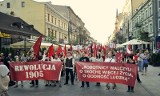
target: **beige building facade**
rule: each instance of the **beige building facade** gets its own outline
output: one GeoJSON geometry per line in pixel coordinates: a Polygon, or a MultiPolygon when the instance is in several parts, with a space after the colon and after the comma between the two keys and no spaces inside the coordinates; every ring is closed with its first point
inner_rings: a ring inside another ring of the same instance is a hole
{"type": "Polygon", "coordinates": [[[68,43],[68,24],[69,20],[63,16],[53,8],[51,2],[38,2],[31,0],[5,0],[0,2],[0,12],[2,12],[13,16],[22,18],[23,20],[32,25],[33,25],[35,29],[36,29],[44,35],[47,36],[46,40],[50,41],[50,42],[54,40],[55,41],[62,42],[67,41],[68,43]]]}

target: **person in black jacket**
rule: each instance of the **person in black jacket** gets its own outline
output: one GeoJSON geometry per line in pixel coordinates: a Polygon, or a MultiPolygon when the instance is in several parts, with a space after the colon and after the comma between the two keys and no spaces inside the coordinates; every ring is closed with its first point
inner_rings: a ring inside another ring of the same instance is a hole
{"type": "Polygon", "coordinates": [[[69,84],[68,83],[69,78],[69,74],[70,74],[71,80],[71,84],[74,85],[74,77],[73,70],[74,72],[74,67],[75,61],[74,63],[74,58],[72,58],[72,53],[68,51],[67,53],[67,57],[64,59],[64,63],[66,74],[66,80],[64,84],[65,85],[69,84]]]}
{"type": "MultiPolygon", "coordinates": [[[[135,64],[135,61],[133,59],[133,55],[130,55],[128,58],[127,63],[130,64],[135,64]]],[[[128,86],[128,88],[127,92],[134,92],[134,86],[128,86]]],[[[137,78],[136,78],[139,83],[141,83],[141,81],[139,77],[138,70],[137,71],[137,78]]]]}
{"type": "MultiPolygon", "coordinates": [[[[82,56],[79,61],[82,62],[90,62],[89,58],[88,58],[86,53],[84,52],[83,51],[82,56]]],[[[84,88],[84,81],[82,81],[81,89],[82,88],[84,88]]],[[[87,87],[89,88],[89,82],[86,82],[87,87]]]]}

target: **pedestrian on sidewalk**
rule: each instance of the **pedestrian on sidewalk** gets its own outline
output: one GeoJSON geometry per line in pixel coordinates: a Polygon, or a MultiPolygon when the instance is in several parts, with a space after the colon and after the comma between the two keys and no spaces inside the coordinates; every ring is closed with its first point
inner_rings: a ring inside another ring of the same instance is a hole
{"type": "Polygon", "coordinates": [[[143,50],[140,50],[138,54],[137,53],[138,59],[138,64],[139,72],[143,72],[143,59],[144,57],[143,50]]]}
{"type": "Polygon", "coordinates": [[[142,75],[147,75],[147,70],[149,62],[148,59],[149,61],[149,54],[146,50],[144,53],[143,64],[143,70],[142,75]]]}
{"type": "MultiPolygon", "coordinates": [[[[116,62],[114,58],[113,52],[111,50],[110,52],[109,50],[108,55],[104,62],[112,62],[112,63],[116,62]]],[[[116,84],[114,83],[112,83],[112,89],[115,89],[116,88],[116,84]]],[[[107,83],[106,86],[109,91],[110,88],[110,83],[107,83]]]]}
{"type": "Polygon", "coordinates": [[[6,65],[0,65],[0,96],[9,96],[8,91],[8,87],[10,79],[9,74],[9,70],[6,65]]]}
{"type": "MultiPolygon", "coordinates": [[[[86,53],[84,52],[83,51],[82,56],[79,61],[82,62],[90,62],[90,61],[86,53]]],[[[89,87],[89,82],[86,82],[82,81],[81,86],[81,88],[84,88],[84,83],[86,83],[88,89],[90,86],[89,87]]]]}

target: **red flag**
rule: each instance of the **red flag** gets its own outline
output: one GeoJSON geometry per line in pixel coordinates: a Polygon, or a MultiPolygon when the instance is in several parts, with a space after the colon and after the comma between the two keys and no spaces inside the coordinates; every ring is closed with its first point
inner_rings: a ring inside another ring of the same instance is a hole
{"type": "Polygon", "coordinates": [[[59,57],[60,55],[61,51],[62,53],[62,49],[61,45],[59,45],[56,53],[59,57]]]}
{"type": "Polygon", "coordinates": [[[63,51],[64,51],[64,57],[66,57],[67,52],[66,51],[66,43],[63,51]]]}
{"type": "Polygon", "coordinates": [[[33,50],[36,57],[37,58],[38,58],[40,49],[41,44],[42,40],[42,36],[41,34],[33,46],[33,50]]]}
{"type": "Polygon", "coordinates": [[[70,50],[72,53],[73,47],[72,49],[72,44],[70,44],[70,50]]]}
{"type": "Polygon", "coordinates": [[[105,58],[107,53],[106,50],[106,46],[107,45],[103,46],[104,58],[105,58]]]}
{"type": "Polygon", "coordinates": [[[49,58],[53,56],[54,52],[54,50],[53,43],[48,49],[48,56],[49,58]]]}
{"type": "Polygon", "coordinates": [[[96,44],[94,44],[94,57],[98,56],[97,55],[97,51],[96,44]]]}

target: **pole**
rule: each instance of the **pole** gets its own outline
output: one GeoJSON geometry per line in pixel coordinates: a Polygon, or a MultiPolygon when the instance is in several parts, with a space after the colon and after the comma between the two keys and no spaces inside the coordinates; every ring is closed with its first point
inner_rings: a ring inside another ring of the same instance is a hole
{"type": "Polygon", "coordinates": [[[153,25],[154,37],[154,41],[155,49],[157,49],[157,38],[156,40],[158,33],[158,6],[159,8],[158,3],[159,3],[158,0],[154,0],[152,1],[153,3],[153,25]]]}
{"type": "Polygon", "coordinates": [[[26,36],[24,39],[24,55],[26,58],[26,36]]]}

